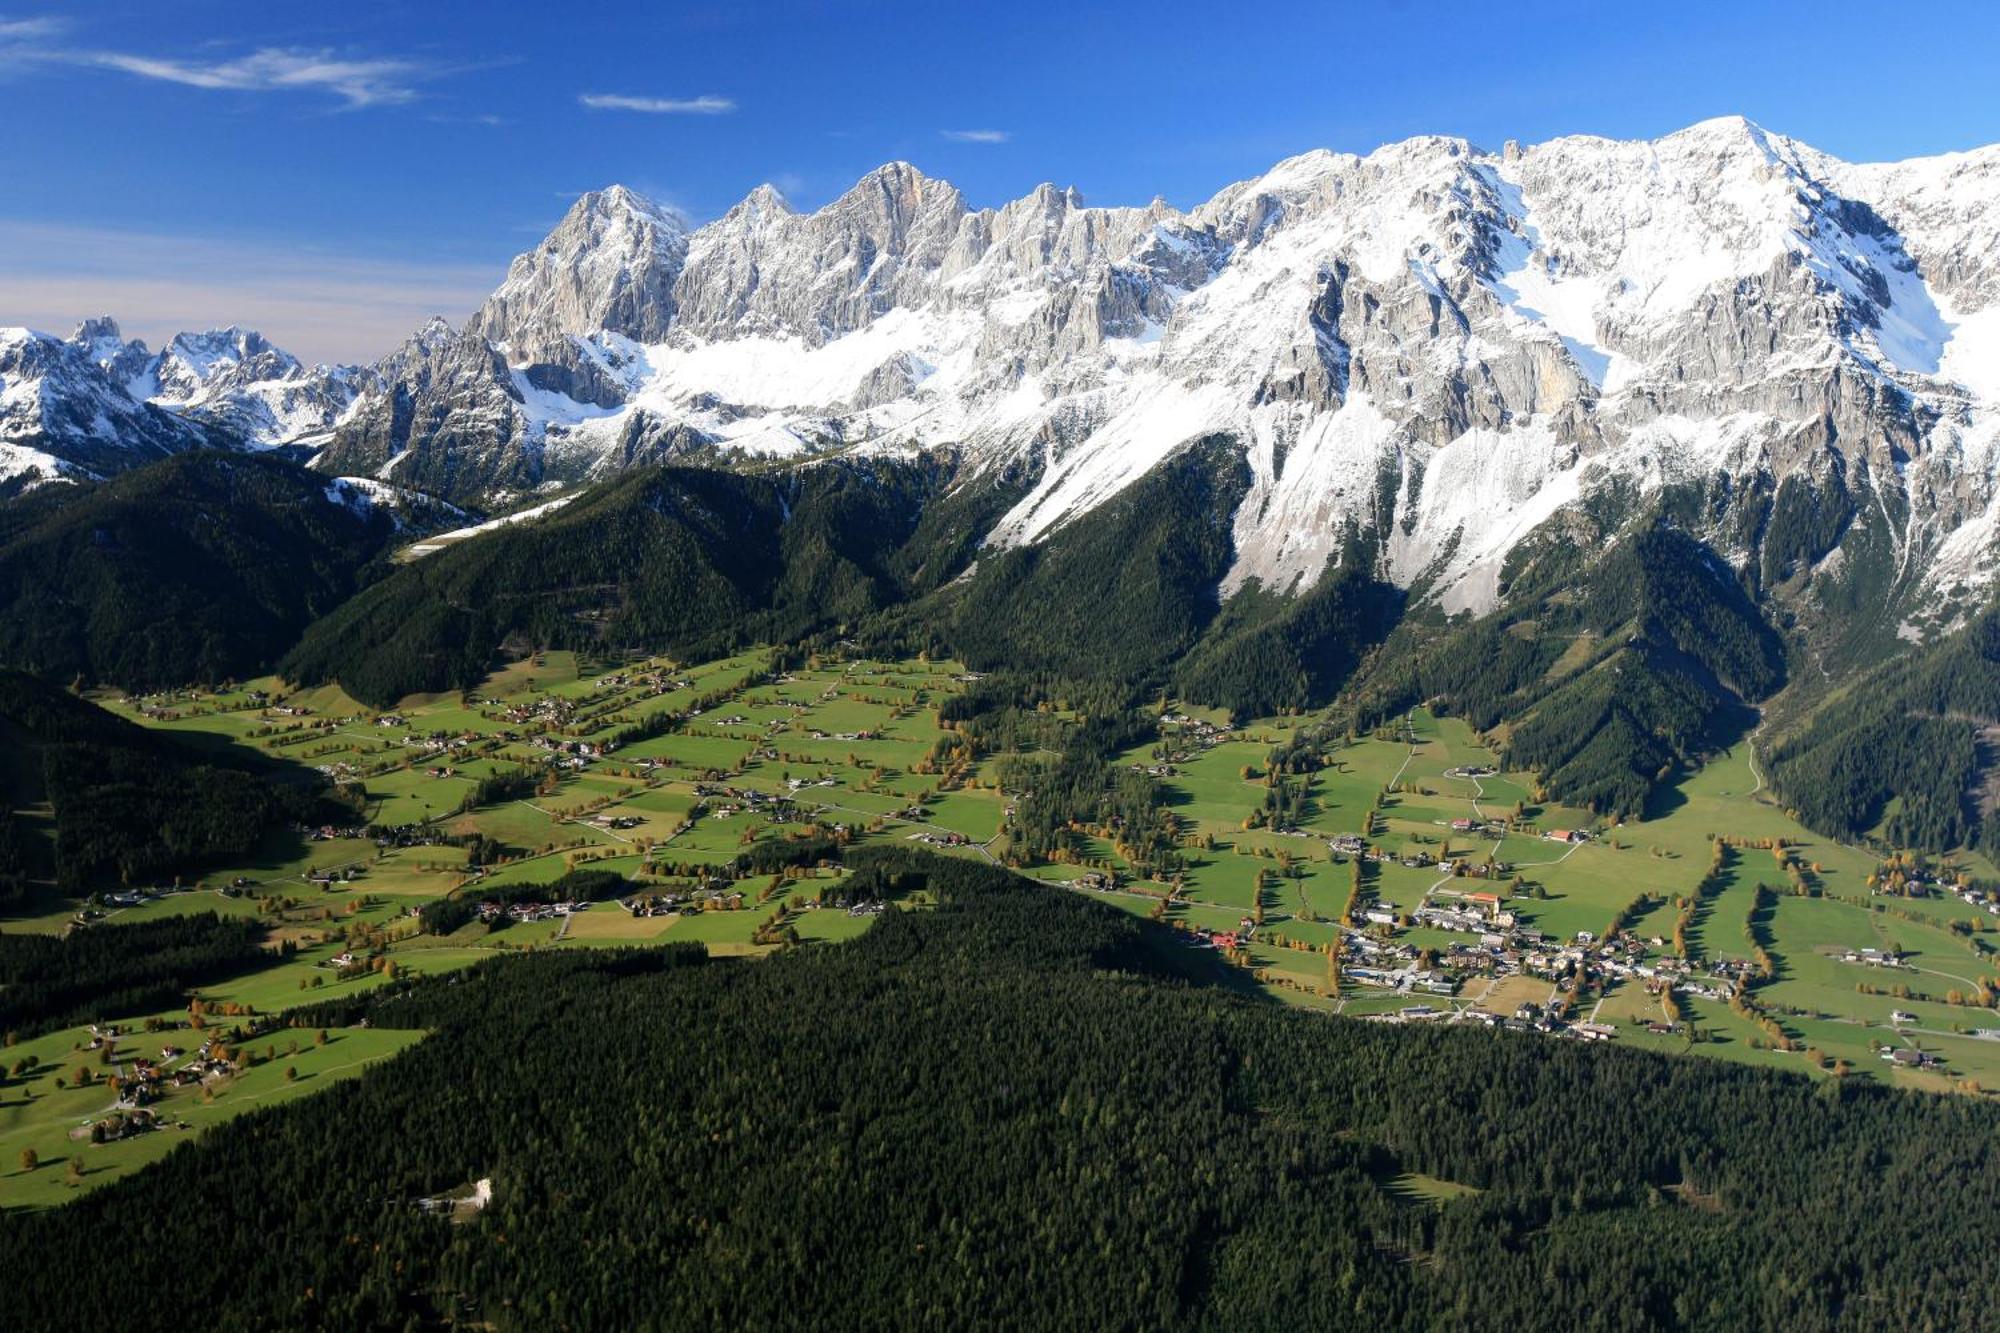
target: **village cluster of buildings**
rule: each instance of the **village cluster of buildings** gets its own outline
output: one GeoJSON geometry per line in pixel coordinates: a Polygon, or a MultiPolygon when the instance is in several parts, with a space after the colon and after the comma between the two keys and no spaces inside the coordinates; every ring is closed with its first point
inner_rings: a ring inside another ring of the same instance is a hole
{"type": "Polygon", "coordinates": [[[544,734],[532,738],[529,744],[547,756],[555,767],[580,771],[606,756],[611,747],[602,744],[544,734]]]}
{"type": "MultiPolygon", "coordinates": [[[[771,823],[791,823],[800,821],[801,815],[796,805],[789,797],[753,788],[706,783],[695,785],[695,795],[706,804],[706,813],[712,818],[727,818],[746,812],[761,814],[771,823]]],[[[698,807],[690,815],[698,818],[703,808],[698,807]]]]}
{"type": "Polygon", "coordinates": [[[2000,917],[2000,895],[1991,890],[1964,888],[1957,892],[1963,902],[1981,909],[1991,916],[2000,917]]]}
{"type": "MultiPolygon", "coordinates": [[[[101,1144],[153,1130],[162,1124],[156,1106],[171,1088],[197,1087],[207,1080],[234,1074],[237,1067],[224,1057],[220,1038],[210,1037],[191,1053],[176,1044],[163,1045],[156,1060],[141,1056],[116,1063],[109,1072],[115,1077],[117,1093],[111,1114],[72,1129],[70,1137],[101,1144]]],[[[116,1025],[91,1025],[85,1050],[115,1049],[124,1031],[116,1025]]]]}
{"type": "Polygon", "coordinates": [[[564,901],[551,903],[521,902],[505,904],[493,898],[479,903],[478,914],[481,921],[490,925],[503,917],[517,924],[564,918],[591,908],[590,902],[564,901]]]}
{"type": "Polygon", "coordinates": [[[631,915],[638,918],[664,916],[686,911],[721,910],[733,911],[742,909],[747,901],[743,893],[731,887],[732,881],[718,876],[697,887],[684,891],[670,889],[659,892],[633,895],[620,900],[620,905],[631,915]]]}
{"type": "Polygon", "coordinates": [[[1131,768],[1157,778],[1169,778],[1178,775],[1177,765],[1235,736],[1234,728],[1226,724],[1220,725],[1182,713],[1172,712],[1161,715],[1158,725],[1168,752],[1162,761],[1149,764],[1133,763],[1131,768]]]}
{"type": "MultiPolygon", "coordinates": [[[[1629,930],[1602,940],[1586,929],[1561,942],[1522,922],[1495,893],[1432,893],[1410,914],[1413,924],[1470,936],[1438,953],[1365,930],[1343,931],[1344,977],[1398,991],[1456,994],[1466,978],[1476,975],[1500,978],[1523,975],[1548,981],[1555,990],[1582,984],[1599,988],[1620,981],[1636,982],[1654,996],[1677,991],[1726,1002],[1743,985],[1754,965],[1745,960],[1722,959],[1701,965],[1660,953],[1664,940],[1643,940],[1629,930]]],[[[1363,909],[1363,919],[1372,925],[1395,925],[1395,913],[1376,904],[1363,909]]]]}

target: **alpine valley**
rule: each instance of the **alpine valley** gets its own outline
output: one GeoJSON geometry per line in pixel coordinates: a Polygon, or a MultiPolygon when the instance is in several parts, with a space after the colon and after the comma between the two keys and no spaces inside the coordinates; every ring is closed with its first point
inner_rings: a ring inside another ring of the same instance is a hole
{"type": "MultiPolygon", "coordinates": [[[[1859,166],[1734,117],[1643,142],[1575,137],[1493,151],[1449,137],[1293,157],[1192,207],[1097,208],[1051,185],[993,209],[898,161],[808,213],[766,185],[702,226],[622,185],[584,194],[461,325],[434,318],[374,365],[307,365],[246,328],[177,333],[156,350],[96,317],[70,335],[0,329],[0,1310],[22,1327],[251,1328],[1953,1329],[1990,1325],[2000,1298],[1992,1158],[2000,1129],[2000,367],[2000,149],[1859,166]]],[[[35,57],[231,95],[317,78],[361,112],[421,105],[415,65],[271,50],[213,67],[49,50],[35,57]]],[[[723,116],[734,103],[589,94],[567,111],[723,116]]]]}
{"type": "MultiPolygon", "coordinates": [[[[177,335],[157,354],[97,318],[66,341],[18,329],[0,334],[0,437],[14,488],[95,479],[195,448],[272,452],[329,475],[337,502],[523,518],[383,579],[307,637],[287,663],[305,681],[339,679],[381,705],[410,690],[470,686],[508,643],[686,648],[876,621],[978,662],[1178,683],[1241,714],[1324,704],[1346,688],[1365,723],[1429,698],[1462,710],[1562,794],[1604,811],[1636,812],[1657,780],[1741,726],[1742,706],[1777,701],[1776,781],[1838,769],[1842,797],[1793,796],[1838,831],[1872,829],[1909,772],[1809,706],[1886,659],[1946,649],[1991,599],[2000,534],[2000,148],[1886,165],[1852,165],[1733,117],[1644,143],[1576,137],[1491,153],[1456,138],[1410,139],[1361,157],[1312,151],[1192,208],[1094,208],[1050,185],[996,209],[972,209],[952,185],[893,162],[809,215],[766,186],[701,228],[618,185],[583,196],[461,329],[437,318],[373,367],[308,367],[244,329],[177,335]]],[[[1985,815],[1983,741],[1952,744],[1953,763],[1901,817],[1919,843],[1970,838],[1985,815]]],[[[1958,677],[1904,704],[1934,718],[1982,718],[1995,711],[1958,677]]],[[[51,647],[19,664],[140,685],[51,647]]],[[[35,594],[14,614],[74,615],[76,599],[35,594]]],[[[32,623],[12,635],[46,644],[62,637],[32,623]]]]}

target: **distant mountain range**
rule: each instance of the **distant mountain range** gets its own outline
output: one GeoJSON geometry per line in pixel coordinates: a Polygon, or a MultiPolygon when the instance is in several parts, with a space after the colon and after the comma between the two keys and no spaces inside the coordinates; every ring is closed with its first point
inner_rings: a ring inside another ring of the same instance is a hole
{"type": "Polygon", "coordinates": [[[95,319],[66,342],[16,331],[0,337],[0,434],[8,472],[101,472],[202,441],[309,446],[324,469],[387,479],[488,506],[665,458],[722,462],[953,450],[966,481],[1025,467],[1036,481],[988,535],[999,546],[1030,541],[1096,507],[1194,438],[1229,433],[1252,470],[1224,588],[1294,589],[1315,580],[1351,526],[1377,534],[1381,573],[1457,609],[1487,610],[1498,601],[1508,557],[1530,533],[1573,512],[1686,483],[1714,489],[1710,534],[1729,559],[1838,597],[1864,588],[1908,635],[1952,617],[1991,583],[1996,561],[1995,444],[2000,435],[2000,149],[1885,165],[1852,166],[1743,120],[1725,118],[1647,143],[1571,138],[1491,154],[1455,138],[1410,139],[1364,156],[1308,152],[1193,208],[1086,208],[1076,193],[1046,186],[998,209],[971,209],[957,189],[899,162],[876,170],[827,207],[804,215],[767,186],[700,229],[622,186],[586,195],[459,331],[437,320],[374,367],[307,367],[248,330],[178,335],[156,354],[95,319]]]}
{"type": "Polygon", "coordinates": [[[380,388],[375,372],[357,367],[306,366],[256,332],[237,328],[177,334],[156,354],[141,341],[124,339],[116,322],[106,316],[85,321],[68,341],[18,328],[0,330],[0,437],[7,450],[0,463],[6,474],[102,475],[140,461],[202,445],[255,448],[322,443],[364,390],[380,388]]]}
{"type": "MultiPolygon", "coordinates": [[[[2000,566],[2000,147],[1892,164],[1854,165],[1732,117],[1643,143],[1578,137],[1488,152],[1456,138],[1414,138],[1365,155],[1307,152],[1194,208],[1094,208],[1050,185],[996,209],[972,209],[953,185],[894,162],[811,214],[764,186],[701,228],[622,186],[585,195],[460,329],[435,319],[373,367],[308,367],[244,329],[178,335],[156,354],[95,319],[68,338],[0,331],[0,470],[16,488],[109,474],[202,446],[275,450],[406,508],[426,494],[476,512],[509,513],[652,464],[677,470],[401,567],[320,623],[291,661],[304,674],[366,681],[371,697],[468,679],[507,636],[726,639],[840,623],[904,605],[937,646],[995,663],[1165,680],[1249,711],[1321,701],[1343,688],[1372,711],[1449,699],[1575,796],[1625,810],[1755,704],[1804,679],[1810,696],[1982,614],[2000,566]],[[675,552],[693,583],[630,567],[640,551],[675,552]],[[683,468],[743,473],[757,484],[712,493],[683,468]],[[561,614],[497,591],[524,579],[561,614]],[[717,517],[733,505],[752,526],[737,544],[717,517]]],[[[1881,809],[1879,783],[1862,782],[1842,823],[1881,809]]],[[[1951,783],[1985,771],[1977,746],[1947,763],[1951,783]]],[[[1962,679],[1944,666],[1894,685],[1962,679]]]]}

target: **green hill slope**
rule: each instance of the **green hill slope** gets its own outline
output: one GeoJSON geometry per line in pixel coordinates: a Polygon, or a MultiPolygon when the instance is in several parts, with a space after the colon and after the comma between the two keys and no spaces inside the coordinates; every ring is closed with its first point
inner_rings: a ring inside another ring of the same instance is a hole
{"type": "Polygon", "coordinates": [[[0,663],[67,681],[78,679],[142,689],[214,682],[268,670],[310,622],[350,597],[399,532],[391,515],[346,503],[325,478],[273,458],[204,452],[175,457],[92,486],[49,486],[0,507],[0,663]]]}
{"type": "Polygon", "coordinates": [[[136,886],[201,866],[214,858],[251,851],[274,823],[319,820],[331,814],[316,776],[305,770],[275,772],[206,752],[198,755],[163,733],[146,730],[23,672],[0,670],[0,772],[10,797],[1,844],[0,874],[18,878],[41,868],[11,810],[46,801],[54,812],[53,875],[58,888],[72,892],[111,876],[136,886]]]}

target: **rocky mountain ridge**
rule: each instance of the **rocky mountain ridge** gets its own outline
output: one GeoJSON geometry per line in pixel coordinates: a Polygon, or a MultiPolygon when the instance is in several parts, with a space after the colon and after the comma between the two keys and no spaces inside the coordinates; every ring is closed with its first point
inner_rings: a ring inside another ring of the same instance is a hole
{"type": "MultiPolygon", "coordinates": [[[[1909,634],[1948,620],[1992,582],[1996,541],[1995,228],[2000,226],[2000,150],[1883,166],[1852,166],[1736,118],[1638,144],[1580,137],[1490,154],[1454,138],[1411,139],[1364,156],[1308,152],[1189,210],[1086,207],[1075,192],[1045,187],[997,209],[973,209],[950,184],[891,163],[818,212],[799,213],[768,187],[698,230],[624,189],[588,195],[468,324],[508,362],[440,416],[454,471],[506,487],[573,481],[663,455],[771,458],[955,448],[972,478],[1010,468],[1039,478],[989,537],[1002,546],[1033,540],[1114,496],[1191,439],[1222,432],[1242,441],[1254,483],[1236,518],[1237,559],[1223,586],[1307,587],[1356,528],[1372,535],[1383,575],[1431,591],[1448,610],[1486,610],[1503,592],[1507,561],[1529,534],[1608,495],[1643,497],[1679,485],[1714,492],[1717,549],[1808,596],[1875,597],[1909,634]]],[[[345,451],[354,427],[330,451],[343,470],[440,472],[419,433],[402,453],[345,451]]]]}
{"type": "Polygon", "coordinates": [[[48,478],[101,476],[156,457],[202,446],[256,449],[323,442],[363,391],[379,387],[374,371],[352,366],[306,366],[256,332],[238,327],[176,334],[155,354],[140,340],[126,340],[114,319],[101,316],[84,321],[67,341],[22,328],[0,329],[0,466],[7,475],[48,478]]]}
{"type": "MultiPolygon", "coordinates": [[[[329,431],[317,465],[490,505],[672,457],[759,462],[950,451],[966,489],[1003,477],[1033,481],[985,536],[990,546],[1027,544],[1095,510],[1197,438],[1233,438],[1251,473],[1222,590],[1309,588],[1358,533],[1378,575],[1458,612],[1492,608],[1532,540],[1609,543],[1632,508],[1675,494],[1713,549],[1797,607],[1868,605],[1874,634],[1923,635],[1987,596],[2000,552],[2000,148],[1892,164],[1851,165],[1735,117],[1642,143],[1578,137],[1488,152],[1457,138],[1416,138],[1360,156],[1315,150],[1191,207],[1089,208],[1075,191],[1045,186],[998,208],[973,209],[956,188],[901,162],[878,169],[824,209],[801,213],[768,186],[701,228],[621,186],[585,195],[460,331],[436,322],[339,392],[298,413],[329,431]]],[[[94,365],[131,384],[133,355],[97,337],[94,365]]],[[[237,342],[234,366],[262,365],[263,350],[237,342]]],[[[273,363],[254,384],[299,384],[273,363]]]]}

